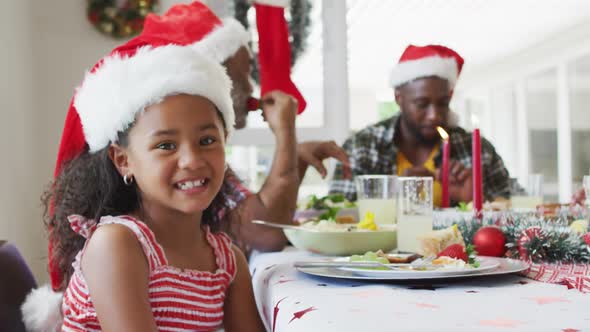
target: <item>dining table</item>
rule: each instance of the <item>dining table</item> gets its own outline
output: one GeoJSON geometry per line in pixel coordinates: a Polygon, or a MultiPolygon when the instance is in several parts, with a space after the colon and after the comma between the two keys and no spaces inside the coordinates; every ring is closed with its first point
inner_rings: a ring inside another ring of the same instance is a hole
{"type": "Polygon", "coordinates": [[[590,295],[559,284],[546,283],[527,278],[517,273],[458,278],[399,280],[364,280],[316,276],[302,272],[294,266],[294,262],[326,260],[332,258],[288,246],[281,252],[267,253],[255,252],[250,256],[249,265],[258,309],[267,331],[276,332],[297,331],[367,331],[570,331],[590,331],[590,295]]]}

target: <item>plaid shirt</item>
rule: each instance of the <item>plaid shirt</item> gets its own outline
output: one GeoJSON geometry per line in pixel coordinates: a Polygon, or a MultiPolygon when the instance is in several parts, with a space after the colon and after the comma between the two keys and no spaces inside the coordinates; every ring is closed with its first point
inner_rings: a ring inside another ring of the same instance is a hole
{"type": "MultiPolygon", "coordinates": [[[[343,148],[349,155],[353,178],[358,175],[373,174],[397,174],[397,158],[398,148],[394,143],[394,136],[399,120],[399,116],[395,116],[361,130],[345,141],[343,148]]],[[[481,142],[483,186],[484,200],[492,200],[498,196],[510,198],[511,185],[509,174],[501,158],[488,140],[482,137],[481,142]]],[[[451,154],[451,159],[459,161],[467,168],[472,168],[472,135],[459,127],[447,129],[450,136],[451,154]]],[[[330,193],[342,193],[350,200],[356,200],[356,188],[353,180],[343,179],[342,164],[338,163],[332,180],[330,184],[330,193]]],[[[442,163],[442,145],[434,159],[438,169],[442,163]]]]}
{"type": "Polygon", "coordinates": [[[224,205],[216,207],[212,215],[217,216],[218,222],[228,220],[224,220],[230,211],[236,208],[238,204],[252,194],[250,190],[244,186],[242,182],[234,172],[230,168],[226,172],[221,190],[224,197],[224,205]]]}

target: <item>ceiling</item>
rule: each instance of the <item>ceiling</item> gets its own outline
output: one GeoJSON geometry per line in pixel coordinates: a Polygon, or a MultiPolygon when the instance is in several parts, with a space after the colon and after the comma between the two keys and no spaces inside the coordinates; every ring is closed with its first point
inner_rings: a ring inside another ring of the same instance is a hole
{"type": "MultiPolygon", "coordinates": [[[[557,36],[561,32],[590,20],[590,0],[347,0],[348,48],[349,83],[351,87],[361,87],[376,88],[386,86],[388,71],[395,63],[406,46],[410,43],[420,45],[437,43],[445,45],[454,49],[466,59],[465,70],[472,70],[516,53],[549,38],[557,36]]],[[[321,68],[321,50],[322,40],[321,13],[321,0],[315,0],[312,16],[313,25],[308,42],[307,52],[300,60],[293,74],[303,77],[313,75],[321,68]]]]}

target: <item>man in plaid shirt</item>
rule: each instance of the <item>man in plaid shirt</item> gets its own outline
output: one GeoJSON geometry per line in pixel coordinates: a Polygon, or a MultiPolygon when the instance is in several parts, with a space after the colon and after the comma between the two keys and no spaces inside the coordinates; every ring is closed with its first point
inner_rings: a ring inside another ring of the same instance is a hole
{"type": "MultiPolygon", "coordinates": [[[[391,73],[391,83],[395,90],[395,98],[401,110],[400,114],[363,129],[345,141],[343,148],[348,153],[353,176],[368,174],[390,174],[402,176],[434,176],[434,204],[440,206],[441,185],[439,181],[442,162],[442,148],[441,139],[436,129],[437,125],[443,127],[449,135],[451,151],[449,191],[452,204],[472,201],[472,135],[463,129],[450,123],[449,103],[455,83],[464,60],[454,51],[443,46],[433,45],[418,47],[410,45],[403,54],[398,65],[391,73]]],[[[482,138],[481,144],[484,199],[492,201],[498,198],[510,198],[510,176],[502,160],[488,140],[482,138]]],[[[350,200],[356,200],[356,189],[354,181],[343,177],[342,164],[338,164],[330,188],[330,193],[342,193],[350,200]]]]}

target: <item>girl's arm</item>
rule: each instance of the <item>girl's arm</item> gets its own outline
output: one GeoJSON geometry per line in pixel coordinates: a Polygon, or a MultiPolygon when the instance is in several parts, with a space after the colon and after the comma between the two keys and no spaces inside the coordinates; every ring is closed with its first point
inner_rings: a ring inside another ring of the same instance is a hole
{"type": "Polygon", "coordinates": [[[148,292],[149,268],[147,259],[135,235],[127,227],[120,225],[105,225],[98,228],[90,239],[82,258],[82,271],[88,287],[101,327],[102,331],[126,331],[131,332],[158,331],[150,306],[148,292]]]}
{"type": "Polygon", "coordinates": [[[236,331],[245,332],[253,332],[266,331],[260,317],[256,305],[254,297],[251,279],[246,259],[241,250],[234,246],[233,249],[236,259],[236,275],[228,290],[224,305],[224,328],[226,332],[232,332],[236,331]]]}

